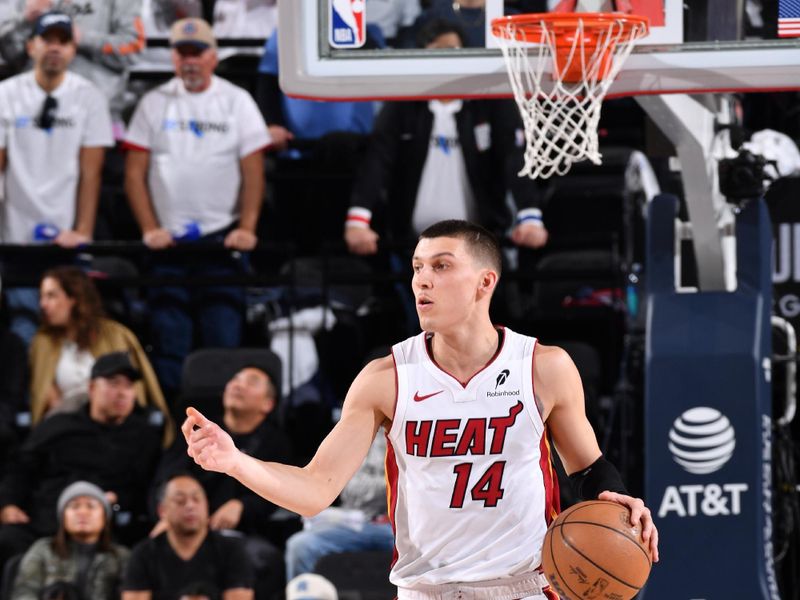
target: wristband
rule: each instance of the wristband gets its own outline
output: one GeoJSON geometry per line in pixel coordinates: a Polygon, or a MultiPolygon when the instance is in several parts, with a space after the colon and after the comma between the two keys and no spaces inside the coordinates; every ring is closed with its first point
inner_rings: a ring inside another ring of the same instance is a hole
{"type": "Polygon", "coordinates": [[[608,491],[629,495],[616,468],[601,455],[592,465],[569,476],[569,480],[576,495],[583,500],[596,499],[601,492],[608,491]]]}
{"type": "Polygon", "coordinates": [[[542,213],[540,209],[536,208],[527,208],[529,209],[524,209],[518,212],[516,219],[516,225],[520,225],[526,223],[530,223],[543,226],[542,213]]]}
{"type": "Polygon", "coordinates": [[[348,227],[357,227],[366,229],[370,227],[371,219],[372,214],[370,210],[365,208],[356,206],[349,209],[347,214],[345,226],[348,227]]]}

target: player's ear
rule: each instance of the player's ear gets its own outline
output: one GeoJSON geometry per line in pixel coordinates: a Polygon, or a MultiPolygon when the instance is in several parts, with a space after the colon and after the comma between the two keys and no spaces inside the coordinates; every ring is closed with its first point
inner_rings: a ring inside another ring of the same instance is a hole
{"type": "Polygon", "coordinates": [[[486,269],[482,271],[479,281],[479,291],[486,293],[492,293],[497,285],[498,279],[498,274],[494,270],[486,269]]]}

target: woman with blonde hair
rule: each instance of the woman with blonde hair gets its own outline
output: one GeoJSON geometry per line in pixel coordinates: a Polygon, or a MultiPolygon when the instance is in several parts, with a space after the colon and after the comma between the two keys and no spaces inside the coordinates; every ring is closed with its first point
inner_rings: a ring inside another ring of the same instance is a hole
{"type": "Polygon", "coordinates": [[[31,421],[35,427],[47,414],[58,411],[74,411],[82,407],[88,399],[89,374],[97,356],[112,352],[123,351],[128,352],[134,364],[142,372],[142,380],[137,383],[137,400],[141,406],[153,406],[161,411],[166,421],[164,445],[169,445],[174,437],[174,430],[166,402],[152,366],[136,336],[125,326],[105,317],[99,293],[88,275],[78,267],[64,266],[49,270],[43,275],[40,286],[40,306],[42,314],[42,324],[32,341],[29,354],[31,371],[30,396],[31,421]]]}

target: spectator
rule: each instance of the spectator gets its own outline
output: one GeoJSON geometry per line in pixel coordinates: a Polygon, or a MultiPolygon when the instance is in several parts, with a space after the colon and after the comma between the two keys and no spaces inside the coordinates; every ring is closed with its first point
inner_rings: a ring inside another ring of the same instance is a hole
{"type": "Polygon", "coordinates": [[[356,134],[368,134],[371,130],[374,112],[372,102],[331,102],[300,99],[287,97],[281,92],[278,82],[278,36],[274,35],[267,40],[259,67],[259,77],[257,93],[258,104],[268,125],[272,140],[271,149],[282,151],[288,149],[288,143],[296,137],[306,140],[316,140],[334,132],[344,132],[356,134]]]}
{"type": "Polygon", "coordinates": [[[32,425],[37,425],[46,415],[56,411],[76,411],[87,402],[91,371],[97,357],[112,352],[128,352],[136,368],[141,371],[143,378],[135,386],[137,402],[143,407],[149,406],[159,410],[166,420],[165,443],[170,445],[174,437],[174,429],[171,423],[170,414],[151,364],[135,335],[126,327],[105,317],[99,295],[91,279],[78,267],[60,267],[47,271],[43,276],[40,290],[43,325],[32,341],[30,352],[31,379],[30,404],[32,425]]]}
{"type": "Polygon", "coordinates": [[[77,2],[70,0],[16,0],[17,9],[15,15],[0,25],[0,53],[6,61],[15,64],[19,70],[24,62],[24,40],[29,37],[33,25],[40,16],[49,11],[59,11],[74,19],[74,37],[77,53],[72,70],[94,83],[105,95],[110,102],[115,122],[122,123],[122,113],[128,101],[125,96],[128,69],[138,54],[145,48],[145,36],[141,18],[141,0],[84,0],[77,2]]]}
{"type": "Polygon", "coordinates": [[[289,538],[286,551],[286,564],[287,580],[291,580],[300,574],[313,572],[318,561],[326,555],[344,552],[356,552],[370,550],[392,550],[394,546],[393,530],[387,516],[385,466],[386,443],[383,435],[377,435],[362,466],[345,487],[340,496],[340,506],[324,509],[319,515],[305,520],[305,529],[289,538]]]}
{"type": "Polygon", "coordinates": [[[57,414],[45,420],[30,433],[0,486],[0,563],[4,563],[10,556],[25,551],[36,538],[55,534],[57,530],[56,516],[53,509],[62,490],[76,480],[86,480],[96,484],[113,498],[116,536],[122,544],[129,544],[145,536],[152,525],[147,512],[147,491],[152,480],[160,452],[163,424],[162,418],[155,419],[152,412],[136,405],[134,383],[142,376],[124,353],[111,353],[99,357],[92,368],[88,406],[78,412],[57,414]]]}
{"type": "MultiPolygon", "coordinates": [[[[176,77],[145,95],[137,108],[130,125],[127,142],[126,191],[146,245],[153,250],[163,250],[186,238],[223,245],[232,252],[226,256],[211,255],[198,262],[196,256],[153,257],[152,274],[163,276],[211,276],[235,274],[241,267],[238,252],[252,250],[257,243],[256,230],[264,188],[262,151],[270,141],[266,127],[252,98],[243,90],[213,75],[217,63],[216,42],[207,22],[193,18],[176,21],[170,36],[176,77]]],[[[241,287],[215,286],[190,289],[173,286],[153,288],[149,295],[156,372],[168,393],[178,389],[182,362],[192,349],[194,332],[192,308],[198,317],[199,341],[206,347],[236,347],[241,343],[245,292],[241,287]]]]}
{"type": "MultiPolygon", "coordinates": [[[[0,209],[2,216],[0,239],[3,243],[21,244],[50,239],[63,247],[73,247],[91,240],[94,228],[105,147],[114,144],[107,103],[97,88],[81,76],[67,71],[76,53],[72,21],[67,15],[47,12],[37,20],[26,50],[33,60],[33,70],[10,78],[0,83],[0,173],[5,172],[5,201],[0,209]]],[[[6,291],[7,304],[12,316],[11,328],[27,345],[35,333],[38,296],[34,288],[19,288],[6,291]]],[[[23,266],[4,265],[7,274],[27,274],[42,267],[26,261],[23,266]]]]}
{"type": "MultiPolygon", "coordinates": [[[[387,197],[386,231],[381,233],[397,242],[409,242],[428,226],[441,219],[473,219],[501,237],[510,229],[512,240],[519,246],[540,247],[546,243],[547,232],[542,223],[540,210],[536,206],[540,198],[535,182],[517,175],[523,163],[522,134],[518,111],[511,101],[432,100],[428,102],[387,102],[378,117],[364,163],[355,184],[345,228],[344,237],[350,251],[356,254],[376,254],[379,233],[372,228],[372,213],[380,208],[383,196],[387,197]],[[518,209],[515,224],[506,202],[506,190],[511,192],[518,209]]],[[[419,46],[427,48],[456,48],[462,46],[463,36],[458,27],[443,20],[432,20],[420,33],[419,46]]]]}
{"type": "MultiPolygon", "coordinates": [[[[444,20],[461,29],[464,33],[463,45],[467,47],[485,47],[486,43],[485,37],[486,17],[486,0],[433,0],[430,7],[419,16],[411,31],[413,33],[421,31],[429,22],[436,20],[444,20]]],[[[408,45],[413,45],[413,39],[410,39],[408,45]]]]}
{"type": "Polygon", "coordinates": [[[172,600],[183,595],[204,596],[226,600],[248,600],[253,598],[253,575],[248,556],[241,540],[209,529],[208,503],[204,490],[197,480],[187,475],[178,475],[166,482],[161,491],[158,506],[159,518],[166,523],[166,530],[156,537],[143,541],[134,548],[124,578],[122,600],[172,600]]]}
{"type": "Polygon", "coordinates": [[[129,555],[129,550],[111,542],[111,506],[104,492],[98,487],[86,481],[78,481],[66,487],[58,498],[57,509],[59,524],[56,536],[37,540],[23,557],[12,589],[11,600],[40,600],[47,590],[69,587],[77,592],[79,598],[98,600],[113,600],[119,598],[120,587],[123,569],[129,555]]]}
{"type": "Polygon", "coordinates": [[[336,589],[330,581],[320,575],[314,574],[302,574],[290,581],[286,587],[286,600],[338,600],[338,594],[336,589]]]}
{"type": "MultiPolygon", "coordinates": [[[[270,148],[277,152],[274,165],[275,213],[270,215],[269,224],[273,226],[275,239],[295,243],[303,254],[314,253],[322,242],[338,240],[338,225],[346,211],[353,175],[362,162],[367,136],[371,130],[374,116],[373,102],[336,102],[291,98],[283,94],[279,86],[278,35],[274,34],[266,43],[260,65],[256,91],[257,100],[268,126],[272,142],[270,148]]],[[[375,27],[367,26],[367,46],[376,47],[371,31],[375,27]]]]}
{"type": "MultiPolygon", "coordinates": [[[[277,592],[283,587],[283,559],[276,546],[282,543],[270,529],[269,518],[277,507],[225,475],[201,470],[188,455],[185,441],[180,435],[162,462],[157,479],[164,480],[177,473],[189,472],[200,481],[207,494],[211,513],[209,525],[212,530],[234,529],[246,535],[249,549],[259,576],[259,597],[277,592]]],[[[279,393],[264,366],[250,366],[242,369],[227,383],[223,395],[223,428],[252,456],[271,462],[291,462],[291,451],[288,436],[276,425],[273,417],[279,393]]],[[[159,533],[168,527],[163,517],[153,532],[159,533]]]]}
{"type": "MultiPolygon", "coordinates": [[[[148,43],[154,40],[162,41],[166,44],[168,40],[170,30],[174,22],[184,18],[193,17],[201,18],[203,14],[203,0],[142,0],[142,19],[148,43]]],[[[166,47],[156,47],[149,45],[141,53],[140,58],[134,66],[135,70],[172,70],[171,50],[166,47]]],[[[149,90],[152,85],[144,81],[133,83],[137,87],[141,86],[149,90]]]]}

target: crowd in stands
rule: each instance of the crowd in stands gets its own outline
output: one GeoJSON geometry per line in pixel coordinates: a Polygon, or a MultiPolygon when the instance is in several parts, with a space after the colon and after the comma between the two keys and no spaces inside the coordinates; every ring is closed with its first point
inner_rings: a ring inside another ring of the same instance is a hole
{"type": "MultiPolygon", "coordinates": [[[[518,177],[524,143],[518,112],[510,100],[327,103],[286,97],[278,87],[277,0],[17,0],[0,5],[0,232],[3,290],[0,348],[0,599],[88,598],[159,599],[337,599],[336,588],[312,570],[323,556],[346,551],[393,549],[392,529],[387,519],[383,462],[386,442],[378,435],[362,468],[344,490],[339,505],[303,522],[224,476],[200,470],[190,459],[177,428],[186,405],[197,402],[217,416],[238,447],[262,460],[302,464],[330,428],[347,383],[372,346],[393,342],[417,326],[407,292],[391,282],[377,292],[394,312],[363,328],[353,324],[371,308],[357,285],[321,286],[320,252],[336,254],[340,271],[407,272],[407,245],[428,225],[445,218],[474,219],[523,252],[540,251],[550,241],[539,184],[518,177]],[[154,282],[139,294],[108,294],[102,279],[120,272],[80,250],[99,240],[139,242],[142,252],[121,262],[154,282]],[[236,363],[223,381],[198,396],[189,392],[188,358],[199,349],[236,349],[250,345],[264,350],[236,363]],[[224,79],[224,64],[231,55],[254,52],[217,48],[219,38],[265,38],[264,49],[256,48],[249,90],[224,79]],[[237,277],[305,272],[301,287],[260,287],[264,300],[254,306],[237,277]],[[283,319],[292,339],[268,361],[269,326],[257,331],[254,308],[283,319]],[[291,321],[295,309],[316,309],[321,303],[341,310],[313,312],[307,331],[341,329],[328,345],[302,344],[305,320],[291,321]],[[171,71],[147,90],[130,83],[131,70],[144,64],[171,71]],[[278,262],[255,251],[271,243],[289,244],[293,261],[278,262]],[[15,254],[6,250],[22,246],[58,246],[61,253],[15,254]],[[319,357],[338,367],[340,379],[319,372],[319,357]],[[146,48],[146,39],[166,39],[169,47],[146,48]],[[315,389],[304,396],[300,384],[315,389]]],[[[484,0],[368,0],[372,47],[458,48],[484,45],[484,0]]],[[[519,10],[536,10],[546,2],[520,2],[519,10]]]]}
{"type": "MultiPolygon", "coordinates": [[[[515,224],[514,212],[504,209],[506,186],[520,207],[513,240],[533,247],[546,241],[536,189],[512,178],[522,155],[513,110],[488,102],[390,103],[381,110],[372,102],[327,103],[287,98],[278,87],[276,2],[201,1],[85,2],[22,0],[0,17],[0,176],[2,180],[2,242],[4,247],[53,245],[68,250],[87,248],[97,239],[119,239],[103,217],[112,185],[124,193],[129,219],[146,251],[134,266],[138,274],[162,280],[141,295],[143,321],[138,322],[104,295],[96,263],[74,252],[2,257],[4,292],[2,434],[2,479],[0,483],[0,557],[4,594],[10,598],[225,598],[336,598],[334,586],[312,572],[321,556],[344,551],[393,549],[392,530],[386,515],[382,438],[377,438],[368,460],[341,496],[340,504],[303,523],[226,477],[200,470],[189,458],[175,425],[187,403],[183,363],[197,348],[238,349],[248,340],[245,287],[224,280],[253,270],[249,255],[269,233],[264,207],[265,171],[276,170],[273,194],[316,200],[327,196],[336,207],[341,255],[377,256],[379,239],[406,243],[420,230],[443,216],[477,218],[499,233],[515,224]],[[225,55],[216,41],[225,37],[267,39],[249,91],[216,74],[225,55]],[[171,69],[172,76],[144,91],[128,84],[130,69],[141,60],[171,69]],[[382,215],[380,195],[395,191],[397,180],[404,180],[399,207],[382,215]],[[358,162],[371,156],[369,169],[351,194],[358,162]],[[145,38],[167,38],[169,49],[145,48],[145,38]],[[343,166],[347,179],[331,187],[331,174],[343,166]],[[175,251],[193,247],[220,249],[207,254],[175,251]],[[411,165],[408,173],[392,172],[392,161],[411,165]],[[394,147],[398,131],[414,142],[394,147]],[[208,285],[191,285],[198,277],[212,280],[208,285]],[[494,170],[509,175],[495,182],[494,170]]],[[[242,449],[262,459],[300,464],[329,427],[338,391],[325,390],[314,398],[328,413],[315,432],[309,419],[279,404],[298,368],[255,359],[239,364],[221,390],[204,400],[242,449]]],[[[464,47],[470,34],[456,21],[426,16],[420,3],[373,0],[371,35],[376,46],[464,47]]],[[[322,223],[324,236],[277,232],[278,241],[333,241],[331,223],[322,223]]],[[[326,385],[303,375],[305,386],[326,385]]],[[[475,10],[465,1],[464,16],[475,10]]]]}

